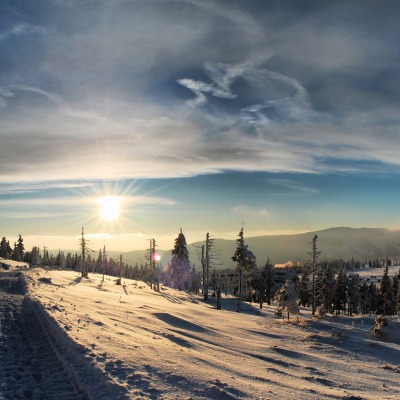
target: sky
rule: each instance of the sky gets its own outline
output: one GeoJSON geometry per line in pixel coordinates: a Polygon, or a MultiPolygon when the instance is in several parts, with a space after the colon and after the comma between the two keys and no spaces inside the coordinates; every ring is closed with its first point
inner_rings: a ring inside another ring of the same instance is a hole
{"type": "Polygon", "coordinates": [[[338,226],[400,228],[400,166],[400,30],[398,23],[400,4],[397,0],[374,1],[187,0],[33,0],[26,2],[2,0],[0,6],[0,233],[13,243],[21,233],[26,246],[77,249],[82,226],[95,249],[102,247],[120,251],[146,249],[149,238],[155,238],[160,248],[171,249],[181,227],[188,243],[202,240],[207,232],[217,238],[235,239],[242,226],[246,237],[303,232],[338,226]],[[100,212],[102,198],[112,196],[121,210],[113,221],[100,212]]]}

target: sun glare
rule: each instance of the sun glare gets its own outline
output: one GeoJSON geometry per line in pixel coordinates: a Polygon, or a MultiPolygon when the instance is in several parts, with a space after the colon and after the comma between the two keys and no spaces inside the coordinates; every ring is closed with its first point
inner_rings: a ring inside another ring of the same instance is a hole
{"type": "Polygon", "coordinates": [[[105,197],[101,197],[98,199],[99,209],[99,213],[102,219],[106,221],[113,221],[117,219],[119,215],[120,211],[120,208],[121,198],[113,196],[109,196],[105,197]]]}

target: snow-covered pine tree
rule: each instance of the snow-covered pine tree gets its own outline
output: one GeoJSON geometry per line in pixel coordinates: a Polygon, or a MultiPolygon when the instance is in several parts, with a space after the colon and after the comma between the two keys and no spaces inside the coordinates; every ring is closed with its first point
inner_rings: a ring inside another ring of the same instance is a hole
{"type": "Polygon", "coordinates": [[[295,283],[291,280],[287,280],[280,290],[279,289],[275,296],[275,301],[277,301],[279,306],[283,310],[287,310],[288,321],[290,318],[290,313],[295,314],[298,318],[299,311],[298,298],[298,294],[296,290],[295,283]]]}
{"type": "Polygon", "coordinates": [[[388,268],[386,265],[385,269],[384,274],[381,281],[379,289],[378,298],[378,306],[377,313],[385,315],[394,315],[396,307],[396,298],[395,300],[392,284],[390,279],[388,275],[388,268]]]}
{"type": "Polygon", "coordinates": [[[191,276],[190,269],[191,267],[189,259],[189,254],[185,237],[181,229],[179,234],[175,241],[174,249],[172,251],[172,257],[170,265],[170,277],[171,283],[173,287],[179,290],[187,290],[190,286],[190,282],[191,276]]]}
{"type": "Polygon", "coordinates": [[[25,248],[24,249],[23,239],[20,233],[17,242],[17,248],[19,255],[19,260],[23,260],[25,248]]]}
{"type": "Polygon", "coordinates": [[[0,243],[0,257],[6,259],[8,258],[8,250],[7,241],[5,237],[3,237],[0,243]]]}
{"type": "Polygon", "coordinates": [[[232,259],[237,265],[235,272],[237,283],[235,291],[238,299],[237,312],[241,311],[240,310],[240,302],[247,298],[251,298],[251,292],[252,288],[250,283],[253,276],[253,271],[256,267],[256,259],[254,255],[248,248],[244,240],[243,227],[238,236],[240,237],[236,240],[237,246],[234,255],[233,254],[232,259]]]}

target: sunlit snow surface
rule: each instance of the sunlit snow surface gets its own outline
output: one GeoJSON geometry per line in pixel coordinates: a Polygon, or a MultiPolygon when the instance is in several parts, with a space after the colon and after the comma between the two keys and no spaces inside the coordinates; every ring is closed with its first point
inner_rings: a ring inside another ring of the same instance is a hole
{"type": "MultiPolygon", "coordinates": [[[[202,302],[202,297],[162,287],[160,293],[153,292],[145,283],[123,279],[123,286],[116,286],[114,277],[107,277],[103,283],[101,275],[91,274],[89,279],[83,279],[78,272],[34,270],[27,271],[30,296],[40,301],[62,330],[81,349],[82,357],[90,358],[93,365],[102,372],[101,376],[113,383],[127,399],[327,399],[357,398],[368,399],[400,399],[400,323],[395,316],[382,338],[375,338],[370,331],[373,324],[373,317],[328,317],[323,320],[311,321],[308,313],[302,309],[301,322],[291,324],[273,317],[273,307],[267,306],[261,313],[256,305],[246,305],[243,312],[236,314],[236,300],[222,296],[222,310],[216,310],[212,298],[210,304],[202,302]]],[[[88,385],[98,385],[98,378],[88,385]]]]}

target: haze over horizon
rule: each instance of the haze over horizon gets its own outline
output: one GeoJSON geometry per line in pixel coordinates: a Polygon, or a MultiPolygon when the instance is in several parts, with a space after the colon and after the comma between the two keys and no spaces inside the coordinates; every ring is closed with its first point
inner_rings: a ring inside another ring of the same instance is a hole
{"type": "Polygon", "coordinates": [[[22,233],[27,250],[35,245],[57,248],[77,248],[82,225],[95,248],[125,251],[146,248],[149,238],[155,238],[161,248],[171,248],[181,227],[189,244],[203,239],[207,231],[220,238],[235,239],[243,225],[246,237],[280,233],[297,233],[339,226],[400,228],[399,148],[400,56],[399,1],[324,0],[287,2],[272,1],[160,0],[84,0],[33,0],[29,2],[4,1],[0,4],[0,234],[13,242],[22,233]]]}

